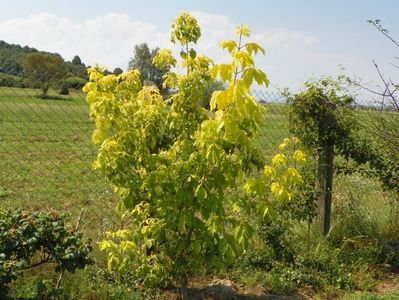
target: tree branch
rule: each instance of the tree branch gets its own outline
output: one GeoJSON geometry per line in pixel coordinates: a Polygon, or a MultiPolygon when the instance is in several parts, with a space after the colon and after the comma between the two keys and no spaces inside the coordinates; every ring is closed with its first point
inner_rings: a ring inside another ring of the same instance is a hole
{"type": "Polygon", "coordinates": [[[395,86],[390,79],[388,83],[383,76],[378,66],[374,60],[373,59],[373,63],[378,73],[380,78],[384,84],[385,86],[385,90],[382,96],[385,97],[387,97],[391,99],[395,107],[399,110],[399,103],[398,99],[396,99],[395,95],[394,95],[397,90],[397,86],[393,91],[389,90],[391,85],[395,86]]]}
{"type": "Polygon", "coordinates": [[[397,46],[399,47],[399,43],[388,34],[388,30],[382,27],[380,23],[381,21],[377,19],[378,20],[367,20],[368,23],[372,24],[375,28],[389,39],[397,46]]]}
{"type": "Polygon", "coordinates": [[[42,260],[29,266],[23,269],[27,270],[41,265],[47,263],[56,263],[49,258],[44,259],[46,260],[42,260]]]}

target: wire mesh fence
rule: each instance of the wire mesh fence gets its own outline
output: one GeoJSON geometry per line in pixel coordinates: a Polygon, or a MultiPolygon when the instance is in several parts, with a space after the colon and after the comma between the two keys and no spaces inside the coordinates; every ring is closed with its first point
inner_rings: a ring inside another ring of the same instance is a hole
{"type": "Polygon", "coordinates": [[[58,203],[72,201],[85,201],[84,197],[96,197],[106,189],[106,185],[100,177],[92,171],[91,166],[96,151],[91,142],[92,124],[88,116],[88,111],[83,94],[79,92],[72,92],[67,96],[51,99],[52,94],[56,96],[54,91],[50,91],[49,99],[40,99],[41,90],[27,89],[0,87],[0,201],[9,198],[18,199],[22,206],[29,201],[29,205],[46,206],[52,202],[56,208],[58,203]]]}
{"type": "MultiPolygon", "coordinates": [[[[97,197],[109,189],[102,176],[92,170],[91,165],[95,158],[96,148],[91,141],[93,126],[89,116],[84,94],[76,90],[70,91],[69,95],[61,96],[54,90],[49,91],[46,99],[42,99],[42,91],[38,89],[7,87],[0,87],[0,199],[5,199],[9,197],[19,199],[21,206],[29,201],[29,207],[34,203],[38,206],[48,205],[50,199],[52,203],[71,201],[85,201],[85,198],[97,197]]],[[[262,146],[271,150],[278,143],[279,138],[288,134],[288,124],[283,109],[282,98],[279,94],[260,91],[255,91],[254,96],[266,105],[269,114],[267,132],[262,132],[267,138],[261,139],[262,146]]]]}
{"type": "MultiPolygon", "coordinates": [[[[41,209],[49,208],[64,209],[89,203],[109,193],[110,188],[101,175],[93,171],[91,166],[96,156],[96,148],[91,141],[93,126],[89,116],[84,94],[78,90],[70,90],[68,95],[59,95],[58,91],[49,89],[46,99],[42,99],[42,91],[37,89],[10,87],[0,87],[0,207],[8,207],[10,198],[21,207],[27,207],[41,209]]],[[[267,108],[266,125],[260,129],[259,144],[266,156],[272,155],[283,138],[289,136],[289,127],[286,100],[280,92],[261,91],[253,91],[254,97],[267,108]]],[[[378,117],[377,113],[392,113],[377,109],[375,105],[357,103],[359,111],[364,115],[363,129],[370,129],[373,117],[378,117]]],[[[97,222],[93,216],[93,223],[97,222]]]]}

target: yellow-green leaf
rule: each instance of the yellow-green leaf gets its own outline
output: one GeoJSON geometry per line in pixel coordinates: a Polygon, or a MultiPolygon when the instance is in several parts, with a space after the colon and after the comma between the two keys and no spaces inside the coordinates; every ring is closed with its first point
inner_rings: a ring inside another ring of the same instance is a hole
{"type": "Polygon", "coordinates": [[[233,40],[222,40],[219,45],[223,49],[227,49],[229,53],[232,53],[233,50],[237,48],[237,43],[233,40]]]}
{"type": "Polygon", "coordinates": [[[295,162],[302,164],[306,163],[306,155],[303,151],[299,150],[296,150],[293,155],[294,156],[292,156],[295,162]]]}
{"type": "Polygon", "coordinates": [[[284,154],[280,153],[278,154],[276,154],[272,159],[272,165],[275,166],[286,165],[287,163],[287,158],[284,154]]]}
{"type": "Polygon", "coordinates": [[[265,178],[265,179],[269,180],[272,179],[273,175],[273,169],[269,166],[267,165],[264,167],[263,174],[265,178]]]}
{"type": "Polygon", "coordinates": [[[239,25],[238,27],[237,25],[236,31],[236,35],[239,36],[249,37],[250,33],[250,28],[246,25],[239,25]]]}
{"type": "Polygon", "coordinates": [[[255,43],[246,43],[245,46],[246,50],[252,55],[253,53],[256,54],[259,52],[265,54],[265,51],[259,44],[255,43]]]}

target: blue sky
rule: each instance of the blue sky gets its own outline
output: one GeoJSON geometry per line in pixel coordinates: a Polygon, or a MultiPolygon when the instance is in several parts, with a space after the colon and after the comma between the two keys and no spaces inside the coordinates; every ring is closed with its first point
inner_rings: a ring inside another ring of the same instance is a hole
{"type": "Polygon", "coordinates": [[[121,0],[107,1],[103,0],[67,1],[45,0],[0,0],[0,39],[12,43],[26,44],[44,50],[57,52],[70,59],[76,54],[80,55],[83,61],[90,64],[97,62],[111,69],[117,66],[126,68],[135,44],[146,42],[151,46],[168,47],[169,23],[182,11],[191,11],[197,18],[204,32],[198,48],[218,61],[226,58],[224,54],[217,49],[217,41],[228,37],[236,24],[247,24],[252,28],[253,36],[267,51],[267,55],[257,60],[259,65],[269,76],[274,85],[280,87],[297,87],[310,76],[335,74],[339,72],[339,64],[346,68],[346,74],[361,78],[366,84],[378,84],[378,78],[372,64],[374,58],[387,75],[398,77],[398,73],[390,64],[399,53],[399,49],[391,43],[366,22],[367,19],[380,19],[393,37],[399,38],[399,1],[346,0],[322,1],[309,0],[305,1],[283,0],[278,1],[258,0],[235,1],[215,0],[173,0],[165,1],[155,0],[135,1],[121,0]]]}

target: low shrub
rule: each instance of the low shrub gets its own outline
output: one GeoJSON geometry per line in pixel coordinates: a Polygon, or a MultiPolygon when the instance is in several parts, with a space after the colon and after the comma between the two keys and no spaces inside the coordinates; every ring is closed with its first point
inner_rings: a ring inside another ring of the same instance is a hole
{"type": "Polygon", "coordinates": [[[5,73],[1,73],[0,71],[0,87],[11,87],[22,88],[29,87],[29,85],[22,77],[10,75],[5,73]]]}
{"type": "Polygon", "coordinates": [[[72,89],[81,90],[83,87],[87,82],[86,80],[80,77],[74,76],[72,77],[68,77],[59,82],[59,94],[62,95],[69,95],[69,90],[72,89]]]}
{"type": "Polygon", "coordinates": [[[8,211],[0,210],[0,296],[6,294],[9,289],[8,285],[26,270],[47,263],[55,264],[55,271],[60,272],[66,271],[73,272],[77,269],[81,269],[94,262],[88,255],[92,250],[89,240],[84,240],[81,234],[75,229],[70,226],[65,225],[65,217],[54,212],[48,213],[30,213],[26,211],[8,211]]]}
{"type": "MultiPolygon", "coordinates": [[[[339,221],[334,225],[326,238],[319,235],[307,221],[311,221],[314,216],[308,213],[312,211],[312,201],[307,205],[305,200],[301,205],[287,203],[275,208],[277,212],[273,219],[264,219],[258,231],[263,244],[253,251],[249,251],[239,262],[238,267],[249,273],[251,269],[262,270],[266,273],[262,286],[267,290],[274,293],[291,293],[294,289],[305,286],[310,286],[323,289],[329,286],[342,290],[369,289],[373,284],[373,277],[370,273],[370,266],[384,260],[395,264],[395,257],[393,253],[391,244],[382,248],[382,241],[378,239],[378,227],[375,221],[365,209],[357,204],[355,208],[349,199],[337,212],[339,221]]],[[[313,199],[316,195],[309,195],[309,199],[313,199]]]]}
{"type": "Polygon", "coordinates": [[[69,95],[69,89],[67,85],[61,85],[59,89],[59,94],[62,95],[69,95]]]}
{"type": "Polygon", "coordinates": [[[83,87],[87,82],[86,80],[80,77],[74,76],[73,77],[69,77],[64,79],[61,83],[61,86],[66,86],[69,90],[70,88],[75,89],[81,90],[83,87]]]}

